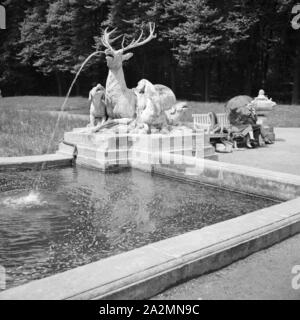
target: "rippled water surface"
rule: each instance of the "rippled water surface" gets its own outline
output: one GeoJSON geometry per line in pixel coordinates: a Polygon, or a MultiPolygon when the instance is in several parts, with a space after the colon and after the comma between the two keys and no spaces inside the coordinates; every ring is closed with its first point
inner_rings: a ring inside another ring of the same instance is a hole
{"type": "Polygon", "coordinates": [[[131,171],[114,174],[104,174],[83,169],[66,169],[44,171],[39,193],[30,193],[38,172],[0,173],[0,264],[6,268],[8,287],[15,286],[89,263],[154,242],[178,235],[263,208],[273,205],[272,201],[196,185],[191,185],[135,171],[131,171]]]}

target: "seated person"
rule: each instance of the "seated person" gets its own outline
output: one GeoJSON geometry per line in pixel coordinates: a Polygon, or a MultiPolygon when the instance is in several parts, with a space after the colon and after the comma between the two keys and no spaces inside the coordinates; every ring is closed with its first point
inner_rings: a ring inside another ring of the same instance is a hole
{"type": "Polygon", "coordinates": [[[246,137],[246,144],[248,148],[252,148],[253,143],[259,140],[260,135],[266,144],[274,144],[267,136],[262,126],[257,124],[257,117],[255,109],[251,103],[250,104],[234,109],[230,110],[229,116],[229,120],[232,126],[232,131],[233,135],[240,135],[246,137]]]}
{"type": "Polygon", "coordinates": [[[252,148],[252,144],[251,143],[254,139],[254,133],[251,125],[246,122],[248,121],[245,121],[244,116],[240,114],[239,109],[232,109],[229,114],[229,120],[231,125],[230,134],[232,138],[234,141],[235,148],[237,148],[236,145],[237,147],[236,139],[241,138],[245,139],[247,148],[251,149],[252,148]]]}
{"type": "Polygon", "coordinates": [[[249,110],[248,123],[252,126],[256,140],[258,141],[260,135],[266,144],[273,144],[273,142],[268,138],[267,134],[264,129],[262,125],[257,124],[257,116],[255,108],[252,103],[251,103],[246,106],[247,107],[245,108],[249,110]]]}

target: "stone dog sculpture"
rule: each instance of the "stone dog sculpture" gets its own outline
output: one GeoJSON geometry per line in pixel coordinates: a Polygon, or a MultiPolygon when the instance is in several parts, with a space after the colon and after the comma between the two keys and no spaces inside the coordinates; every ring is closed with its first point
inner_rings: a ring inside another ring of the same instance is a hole
{"type": "Polygon", "coordinates": [[[90,127],[94,127],[98,125],[98,124],[102,125],[106,120],[107,116],[107,113],[105,99],[105,88],[100,84],[99,84],[93,88],[90,92],[89,94],[90,110],[90,121],[89,125],[90,127]]]}
{"type": "Polygon", "coordinates": [[[169,126],[176,126],[181,124],[180,121],[184,113],[189,108],[185,102],[177,104],[175,95],[172,90],[165,86],[161,85],[154,85],[149,81],[144,79],[139,82],[137,87],[135,90],[137,97],[137,122],[147,128],[147,132],[150,133],[152,128],[167,131],[169,126]]]}
{"type": "Polygon", "coordinates": [[[150,32],[148,37],[142,41],[143,31],[137,40],[133,39],[129,45],[125,46],[125,36],[123,36],[122,44],[122,48],[118,50],[114,49],[112,45],[121,36],[111,39],[111,35],[117,30],[115,29],[110,32],[106,29],[101,39],[102,44],[106,48],[105,52],[107,65],[109,69],[105,91],[105,107],[108,120],[97,125],[92,131],[95,132],[118,125],[130,125],[132,130],[137,130],[140,132],[151,133],[151,128],[161,131],[167,129],[169,125],[174,125],[179,124],[181,116],[187,108],[186,103],[176,104],[175,94],[168,87],[161,85],[154,85],[149,81],[144,79],[139,82],[137,88],[133,89],[129,89],[126,84],[123,68],[123,62],[128,60],[134,55],[131,53],[126,53],[128,50],[136,48],[145,44],[156,38],[155,31],[155,25],[150,22],[149,27],[150,32]]]}

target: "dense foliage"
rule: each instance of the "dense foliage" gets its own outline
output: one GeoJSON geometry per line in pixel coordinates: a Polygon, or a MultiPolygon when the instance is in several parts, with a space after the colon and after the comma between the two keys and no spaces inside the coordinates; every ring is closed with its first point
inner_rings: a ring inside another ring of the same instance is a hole
{"type": "MultiPolygon", "coordinates": [[[[101,45],[99,39],[105,27],[118,28],[119,34],[125,34],[128,42],[143,29],[147,34],[147,22],[156,22],[158,38],[150,43],[134,51],[134,58],[124,66],[128,87],[134,87],[141,78],[147,78],[153,82],[168,85],[176,92],[177,96],[197,100],[224,100],[238,94],[255,95],[262,86],[275,100],[287,102],[299,103],[300,41],[300,30],[296,31],[291,27],[293,0],[152,0],[7,0],[2,2],[7,8],[7,30],[0,30],[0,86],[3,95],[39,94],[44,95],[61,95],[65,93],[75,72],[86,57],[101,45]]],[[[104,58],[97,58],[90,63],[81,76],[74,93],[85,95],[94,82],[105,83],[107,70],[104,58]]]]}

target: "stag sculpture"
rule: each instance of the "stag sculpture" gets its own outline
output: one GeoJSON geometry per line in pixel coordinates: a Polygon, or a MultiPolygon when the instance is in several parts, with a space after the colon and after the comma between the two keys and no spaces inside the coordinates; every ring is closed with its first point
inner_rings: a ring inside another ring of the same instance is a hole
{"type": "Polygon", "coordinates": [[[109,119],[106,123],[95,128],[94,131],[96,132],[102,129],[109,128],[118,124],[131,124],[131,128],[138,129],[144,129],[144,131],[150,133],[152,127],[160,130],[168,124],[165,112],[176,106],[176,98],[172,90],[165,86],[161,85],[153,85],[148,81],[144,79],[140,81],[137,88],[133,89],[129,89],[126,84],[123,69],[123,62],[128,60],[134,55],[127,51],[146,44],[156,37],[154,24],[149,23],[149,34],[147,38],[143,40],[143,30],[137,40],[133,39],[129,45],[125,46],[125,35],[123,38],[121,48],[117,50],[113,47],[113,43],[122,36],[111,39],[112,34],[115,33],[116,29],[109,32],[106,28],[101,39],[101,41],[105,49],[106,60],[109,71],[106,83],[106,98],[105,102],[107,115],[109,119]]]}
{"type": "Polygon", "coordinates": [[[109,72],[106,84],[107,108],[107,113],[110,118],[134,118],[136,115],[136,96],[133,90],[129,89],[126,84],[123,69],[123,62],[129,60],[134,54],[125,52],[143,45],[149,42],[156,37],[154,24],[150,24],[150,34],[146,39],[142,41],[143,31],[137,40],[135,39],[128,45],[124,47],[125,40],[125,36],[123,37],[122,48],[118,50],[114,49],[112,45],[119,37],[111,39],[111,35],[117,30],[115,29],[110,32],[106,29],[102,37],[102,43],[106,49],[105,51],[107,64],[109,72]]]}

